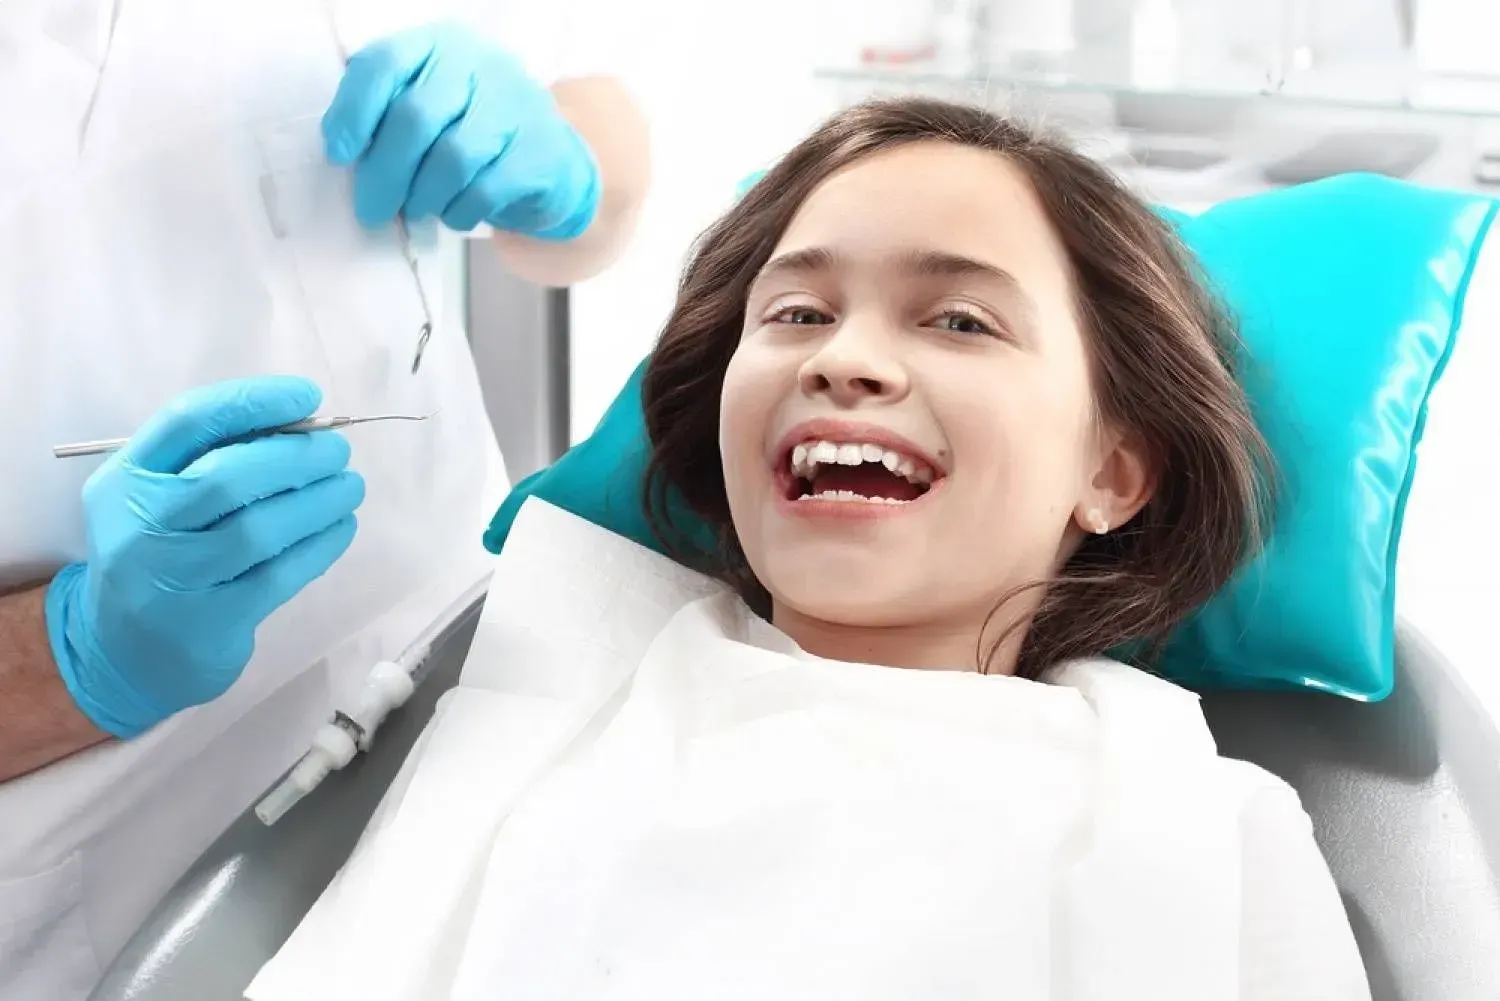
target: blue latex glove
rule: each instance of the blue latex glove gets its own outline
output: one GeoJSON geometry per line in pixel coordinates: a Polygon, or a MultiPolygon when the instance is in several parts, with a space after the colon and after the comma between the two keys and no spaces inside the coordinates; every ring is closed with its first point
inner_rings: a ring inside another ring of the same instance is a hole
{"type": "Polygon", "coordinates": [[[318,387],[300,378],[268,377],[224,383],[189,392],[150,420],[124,448],[106,460],[84,485],[83,496],[88,543],[88,561],[63,568],[49,587],[45,602],[49,639],[63,680],[78,706],[100,729],[125,739],[139,734],[179,711],[217,698],[235,682],[251,657],[257,625],[341,557],[356,533],[354,512],[364,498],[364,481],[347,467],[351,450],[343,436],[331,431],[234,440],[312,415],[322,400],[318,387]]]}
{"type": "Polygon", "coordinates": [[[459,26],[441,25],[416,29],[379,41],[354,55],[322,123],[326,154],[335,165],[355,165],[355,214],[364,227],[375,228],[392,222],[399,211],[413,221],[437,215],[451,229],[467,232],[484,221],[499,229],[543,239],[568,240],[586,231],[597,211],[600,188],[598,169],[587,145],[560,113],[550,92],[531,79],[514,58],[484,43],[459,26]]]}

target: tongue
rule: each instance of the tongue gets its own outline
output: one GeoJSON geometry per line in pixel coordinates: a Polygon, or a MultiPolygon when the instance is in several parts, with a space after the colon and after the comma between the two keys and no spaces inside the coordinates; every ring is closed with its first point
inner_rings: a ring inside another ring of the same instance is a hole
{"type": "Polygon", "coordinates": [[[847,491],[867,497],[878,497],[906,501],[913,500],[922,494],[920,488],[903,477],[889,471],[881,464],[867,462],[857,466],[826,465],[820,468],[812,485],[812,491],[814,495],[832,491],[847,491]]]}

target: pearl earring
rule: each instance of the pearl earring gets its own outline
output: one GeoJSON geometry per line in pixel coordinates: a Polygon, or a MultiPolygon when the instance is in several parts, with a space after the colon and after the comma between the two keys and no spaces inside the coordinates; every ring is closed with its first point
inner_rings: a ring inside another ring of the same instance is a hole
{"type": "Polygon", "coordinates": [[[1091,508],[1087,515],[1088,527],[1095,535],[1105,535],[1109,530],[1109,526],[1101,511],[1097,508],[1091,508]]]}

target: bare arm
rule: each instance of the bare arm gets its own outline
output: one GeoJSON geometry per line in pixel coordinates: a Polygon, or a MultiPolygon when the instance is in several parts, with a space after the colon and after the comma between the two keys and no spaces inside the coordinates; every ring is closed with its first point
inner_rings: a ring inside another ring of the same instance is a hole
{"type": "Polygon", "coordinates": [[[0,596],[0,783],[24,775],[107,739],[77,708],[58,673],[51,651],[44,612],[45,587],[36,587],[0,596]]]}
{"type": "Polygon", "coordinates": [[[602,185],[599,210],[589,229],[577,239],[563,242],[537,240],[514,234],[497,232],[493,240],[511,272],[534,283],[558,287],[578,283],[603,271],[621,255],[633,232],[650,180],[650,140],[646,118],[620,81],[607,77],[584,77],[560,81],[551,89],[562,113],[588,144],[599,167],[602,185]]]}
{"type": "Polygon", "coordinates": [[[1334,880],[1314,838],[1312,823],[1291,788],[1262,789],[1250,802],[1241,819],[1243,869],[1241,983],[1241,1001],[1369,1001],[1371,996],[1360,953],[1334,880]]]}

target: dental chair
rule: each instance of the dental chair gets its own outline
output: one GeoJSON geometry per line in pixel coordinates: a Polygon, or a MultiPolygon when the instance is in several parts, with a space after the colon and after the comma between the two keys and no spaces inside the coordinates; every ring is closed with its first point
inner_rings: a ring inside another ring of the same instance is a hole
{"type": "MultiPolygon", "coordinates": [[[[1224,754],[1257,762],[1290,782],[1300,793],[1340,887],[1364,957],[1376,1001],[1494,1001],[1500,974],[1500,732],[1453,668],[1421,635],[1404,623],[1398,632],[1398,679],[1393,696],[1378,704],[1363,704],[1310,693],[1221,692],[1204,697],[1205,710],[1224,754]]],[[[260,967],[278,950],[338,871],[443,692],[455,684],[472,637],[478,609],[432,656],[431,671],[411,701],[388,720],[370,754],[335,775],[271,829],[248,812],[192,867],[111,965],[91,1001],[238,1001],[260,967]]]]}

